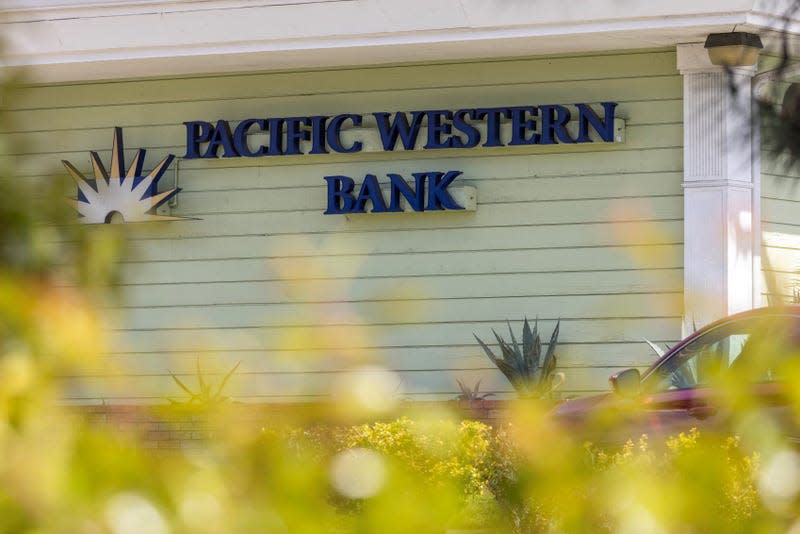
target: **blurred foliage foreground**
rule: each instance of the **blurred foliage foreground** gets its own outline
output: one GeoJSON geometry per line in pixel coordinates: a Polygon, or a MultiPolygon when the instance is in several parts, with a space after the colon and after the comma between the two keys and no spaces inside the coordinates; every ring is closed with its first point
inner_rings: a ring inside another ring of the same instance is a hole
{"type": "Polygon", "coordinates": [[[800,457],[788,447],[765,454],[744,448],[739,439],[688,432],[651,446],[645,436],[612,452],[576,442],[549,422],[544,412],[529,404],[520,405],[512,423],[494,429],[483,423],[443,418],[405,417],[363,424],[339,424],[317,418],[288,425],[251,425],[238,421],[235,403],[191,411],[191,419],[212,429],[207,438],[189,449],[155,450],[144,448],[140,433],[82,417],[79,413],[29,399],[25,410],[13,407],[34,391],[18,388],[15,395],[3,394],[4,419],[0,439],[0,532],[153,533],[437,532],[785,532],[795,528],[800,457]]]}
{"type": "MultiPolygon", "coordinates": [[[[60,180],[45,176],[12,177],[20,162],[12,155],[25,153],[4,133],[0,150],[0,532],[94,534],[395,532],[399,533],[490,532],[800,532],[796,519],[800,486],[800,456],[759,419],[743,430],[742,439],[689,432],[657,444],[642,438],[615,451],[600,451],[554,426],[539,401],[527,400],[512,408],[508,423],[494,429],[475,421],[460,421],[452,414],[439,412],[411,417],[383,413],[380,421],[368,420],[365,410],[333,403],[312,418],[273,424],[252,424],[237,419],[242,406],[227,401],[208,406],[161,407],[181,415],[170,422],[179,429],[186,418],[210,431],[190,449],[165,451],[148,450],[141,428],[123,428],[60,403],[59,376],[79,376],[103,362],[101,314],[115,277],[114,260],[122,249],[124,226],[79,226],[63,198],[74,193],[60,180]]],[[[1,123],[2,132],[14,131],[12,126],[1,123]]]]}

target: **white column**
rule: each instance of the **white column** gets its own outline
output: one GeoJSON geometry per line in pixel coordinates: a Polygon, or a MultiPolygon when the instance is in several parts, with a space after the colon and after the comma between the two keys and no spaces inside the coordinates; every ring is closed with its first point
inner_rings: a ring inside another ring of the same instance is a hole
{"type": "Polygon", "coordinates": [[[757,294],[758,256],[757,239],[760,234],[759,197],[760,173],[753,163],[759,160],[753,157],[753,115],[751,103],[751,79],[755,72],[755,67],[737,67],[726,72],[723,68],[712,65],[702,44],[685,44],[677,47],[678,68],[683,76],[684,102],[684,333],[691,332],[693,323],[699,327],[723,316],[754,307],[757,294]]]}

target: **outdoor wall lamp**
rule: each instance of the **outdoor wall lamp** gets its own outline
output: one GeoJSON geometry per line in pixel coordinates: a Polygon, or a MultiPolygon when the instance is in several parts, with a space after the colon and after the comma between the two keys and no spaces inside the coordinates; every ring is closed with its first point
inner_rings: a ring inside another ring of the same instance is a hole
{"type": "Polygon", "coordinates": [[[762,43],[758,35],[744,32],[730,32],[728,33],[714,33],[708,35],[704,46],[707,50],[711,64],[731,67],[738,66],[750,66],[755,65],[760,51],[763,47],[762,43]]]}

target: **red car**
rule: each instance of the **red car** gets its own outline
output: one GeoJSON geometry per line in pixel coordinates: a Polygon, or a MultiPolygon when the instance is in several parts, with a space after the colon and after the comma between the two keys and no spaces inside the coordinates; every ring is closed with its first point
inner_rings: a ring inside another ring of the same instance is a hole
{"type": "Polygon", "coordinates": [[[737,433],[737,421],[752,415],[763,422],[767,418],[790,440],[800,444],[800,425],[798,421],[800,402],[800,306],[764,308],[733,315],[706,326],[673,346],[647,370],[627,369],[616,373],[609,378],[613,392],[566,401],[554,409],[552,414],[559,422],[580,436],[602,445],[619,444],[643,434],[657,438],[697,428],[701,431],[718,430],[737,433]]]}

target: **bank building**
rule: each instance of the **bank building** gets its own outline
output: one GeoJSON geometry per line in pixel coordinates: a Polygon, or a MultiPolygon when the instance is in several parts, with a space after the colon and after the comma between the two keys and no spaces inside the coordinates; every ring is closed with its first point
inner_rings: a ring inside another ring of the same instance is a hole
{"type": "Polygon", "coordinates": [[[447,400],[458,394],[457,379],[509,399],[514,388],[487,358],[473,336],[492,341],[492,328],[507,337],[507,319],[518,334],[523,318],[536,319],[545,340],[560,319],[558,370],[564,373],[563,396],[582,395],[607,389],[607,376],[616,369],[647,366],[656,358],[644,340],[670,344],[698,326],[731,313],[795,298],[800,262],[800,190],[791,171],[764,148],[754,95],[781,95],[791,84],[791,66],[784,81],[775,77],[785,43],[794,51],[798,20],[787,4],[754,0],[517,2],[508,0],[209,0],[205,2],[137,0],[6,0],[2,9],[3,72],[23,71],[29,85],[22,99],[10,103],[14,131],[3,132],[27,148],[19,178],[69,175],[76,183],[75,217],[89,224],[129,224],[131,256],[124,261],[120,305],[109,311],[108,360],[117,371],[99,372],[68,387],[69,403],[155,404],[178,392],[170,373],[190,377],[198,363],[218,376],[240,363],[229,385],[240,402],[287,404],[325,401],[353,369],[388,383],[388,394],[410,401],[447,400]]]}

